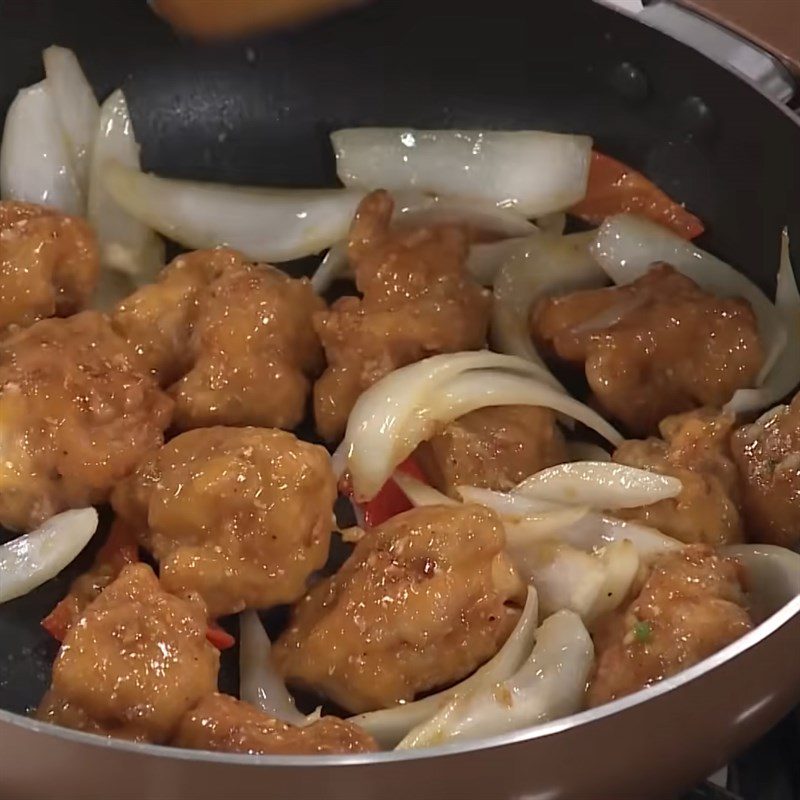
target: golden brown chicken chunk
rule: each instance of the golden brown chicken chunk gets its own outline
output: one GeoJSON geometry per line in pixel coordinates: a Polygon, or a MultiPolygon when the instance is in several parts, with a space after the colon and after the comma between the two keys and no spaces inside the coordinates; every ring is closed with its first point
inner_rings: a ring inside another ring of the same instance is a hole
{"type": "Polygon", "coordinates": [[[149,451],[161,445],[173,404],[139,363],[135,353],[111,328],[103,314],[85,312],[66,319],[43,320],[6,338],[0,345],[0,524],[13,529],[30,529],[61,510],[106,502],[113,486],[130,472],[149,451]]]}
{"type": "Polygon", "coordinates": [[[204,698],[198,706],[184,717],[172,744],[179,747],[202,750],[256,754],[343,754],[377,751],[377,745],[370,735],[351,723],[328,715],[303,727],[297,727],[275,719],[256,708],[227,695],[215,694],[204,698]]]}
{"type": "Polygon", "coordinates": [[[545,468],[568,460],[565,443],[556,423],[555,413],[548,409],[530,406],[504,406],[478,409],[446,425],[440,434],[419,446],[414,456],[429,480],[436,488],[458,499],[457,486],[475,486],[505,491],[510,489],[527,477],[545,468]]]}
{"type": "Polygon", "coordinates": [[[53,209],[27,203],[0,201],[0,337],[11,326],[25,327],[43,318],[73,314],[85,306],[94,291],[99,271],[98,247],[93,232],[84,220],[64,215],[53,209]]]}
{"type": "Polygon", "coordinates": [[[348,254],[362,298],[344,297],[335,302],[330,309],[314,314],[314,325],[322,341],[329,367],[315,385],[314,404],[317,429],[326,440],[333,441],[343,434],[350,411],[360,393],[391,371],[435,354],[478,349],[484,345],[490,310],[491,295],[471,279],[464,268],[469,247],[466,232],[453,226],[396,230],[390,228],[394,203],[388,193],[376,190],[363,199],[351,227],[348,254]]]}
{"type": "Polygon", "coordinates": [[[665,263],[652,266],[647,274],[626,286],[578,292],[541,301],[532,309],[532,333],[561,358],[584,365],[588,383],[602,409],[622,422],[634,436],[654,433],[663,417],[706,405],[722,407],[737,389],[753,385],[764,359],[755,316],[747,300],[716,297],[700,289],[694,282],[665,263]]]}
{"type": "Polygon", "coordinates": [[[665,418],[659,426],[663,439],[630,440],[623,443],[614,453],[613,460],[619,463],[677,477],[684,487],[677,497],[639,508],[614,510],[617,517],[638,520],[686,543],[705,543],[714,546],[743,541],[744,535],[739,509],[738,475],[730,449],[730,439],[734,424],[734,414],[703,409],[665,418]]]}
{"type": "Polygon", "coordinates": [[[160,563],[160,576],[166,590],[179,594],[195,591],[203,597],[213,617],[238,612],[247,607],[264,608],[293,601],[304,593],[308,577],[327,562],[336,487],[328,453],[321,447],[298,440],[291,433],[269,429],[216,427],[185,432],[151,455],[114,493],[111,501],[118,515],[141,533],[141,540],[160,563]]]}
{"type": "Polygon", "coordinates": [[[415,694],[457,682],[495,654],[515,625],[525,594],[524,586],[504,552],[505,537],[501,523],[494,513],[480,505],[455,507],[431,506],[406,512],[369,531],[337,574],[318,584],[295,607],[289,627],[277,641],[274,651],[276,664],[290,683],[317,690],[352,712],[367,711],[414,699],[415,694]]]}
{"type": "Polygon", "coordinates": [[[183,716],[205,696],[215,691],[219,666],[219,653],[206,639],[206,609],[198,598],[179,599],[164,591],[150,568],[142,563],[126,567],[117,579],[88,606],[80,622],[69,630],[53,667],[52,684],[38,711],[39,718],[60,724],[124,738],[164,743],[172,736],[183,716]]]}
{"type": "Polygon", "coordinates": [[[751,425],[745,425],[734,434],[732,441],[733,456],[740,471],[744,513],[749,535],[756,540],[792,547],[800,542],[800,393],[787,405],[780,406],[751,425]]]}
{"type": "Polygon", "coordinates": [[[322,369],[322,351],[311,322],[312,314],[325,308],[306,279],[294,280],[271,266],[246,263],[238,252],[222,248],[180,255],[161,274],[158,281],[139,290],[114,309],[113,326],[131,342],[176,401],[174,424],[180,430],[217,425],[294,428],[303,419],[311,379],[322,369]]]}
{"type": "Polygon", "coordinates": [[[597,623],[593,636],[597,655],[596,672],[590,685],[588,698],[590,706],[596,706],[641,689],[690,667],[737,639],[751,629],[752,621],[746,608],[739,565],[732,559],[716,555],[712,549],[703,545],[691,545],[680,552],[667,554],[656,561],[639,594],[627,608],[615,612],[597,623]]]}

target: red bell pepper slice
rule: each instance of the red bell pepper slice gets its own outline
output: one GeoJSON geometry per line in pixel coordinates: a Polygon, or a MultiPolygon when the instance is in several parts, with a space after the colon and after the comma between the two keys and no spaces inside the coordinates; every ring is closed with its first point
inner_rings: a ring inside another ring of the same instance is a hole
{"type": "Polygon", "coordinates": [[[234,646],[236,640],[232,635],[215,623],[209,623],[206,633],[206,637],[209,642],[220,651],[227,650],[234,646]]]}

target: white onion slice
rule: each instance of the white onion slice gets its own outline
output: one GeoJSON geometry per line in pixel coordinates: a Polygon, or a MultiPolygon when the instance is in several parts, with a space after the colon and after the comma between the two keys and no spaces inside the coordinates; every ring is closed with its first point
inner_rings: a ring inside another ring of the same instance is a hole
{"type": "Polygon", "coordinates": [[[94,309],[106,312],[110,311],[123,299],[129,296],[139,287],[129,275],[110,269],[100,269],[96,286],[89,305],[94,309]]]}
{"type": "Polygon", "coordinates": [[[563,212],[555,212],[544,216],[538,217],[534,222],[541,232],[556,236],[560,236],[564,235],[567,221],[567,215],[563,212]]]}
{"type": "Polygon", "coordinates": [[[350,415],[345,436],[334,463],[349,469],[356,498],[360,501],[371,499],[401,462],[422,442],[434,435],[438,427],[479,408],[506,405],[533,405],[547,407],[582,422],[616,445],[623,440],[618,432],[592,409],[541,381],[542,368],[517,358],[482,351],[432,357],[392,372],[364,392],[359,398],[350,415]]]}
{"type": "Polygon", "coordinates": [[[457,491],[464,502],[483,505],[491,509],[507,520],[516,520],[548,513],[552,511],[563,510],[563,506],[555,503],[533,499],[520,495],[502,492],[480,487],[466,486],[458,486],[457,491]]]}
{"type": "Polygon", "coordinates": [[[368,189],[415,190],[436,194],[484,199],[502,207],[513,207],[527,218],[565,209],[585,197],[592,143],[591,137],[535,131],[497,131],[437,130],[421,131],[399,128],[358,128],[335,131],[331,137],[337,160],[337,174],[345,186],[368,189]]]}
{"type": "Polygon", "coordinates": [[[68,214],[79,215],[83,213],[85,202],[72,162],[72,155],[61,128],[59,118],[47,82],[43,81],[30,87],[20,90],[8,109],[0,152],[0,196],[5,200],[15,200],[47,205],[68,214]]]}
{"type": "Polygon", "coordinates": [[[341,278],[350,277],[350,267],[348,257],[348,247],[346,242],[338,242],[329,249],[311,278],[311,285],[315,292],[321,295],[325,293],[335,281],[341,278]]]}
{"type": "Polygon", "coordinates": [[[271,643],[256,611],[249,610],[239,614],[239,651],[240,699],[253,705],[275,719],[294,725],[303,726],[307,721],[307,717],[297,710],[293,699],[273,664],[271,653],[271,643]]]}
{"type": "Polygon", "coordinates": [[[494,284],[494,303],[491,322],[491,341],[494,348],[501,352],[527,359],[534,363],[544,364],[531,339],[529,319],[533,304],[541,298],[578,290],[601,287],[607,283],[607,277],[591,256],[589,246],[596,236],[592,231],[560,237],[543,235],[528,238],[520,248],[512,251],[507,260],[499,269],[494,284]]]}
{"type": "Polygon", "coordinates": [[[119,164],[108,164],[105,173],[106,186],[114,199],[127,211],[141,222],[186,247],[197,249],[226,245],[239,250],[253,260],[282,262],[318,253],[345,238],[363,192],[349,189],[291,189],[244,187],[170,179],[129,169],[119,164]]]}
{"type": "Polygon", "coordinates": [[[775,307],[778,313],[783,318],[788,334],[788,343],[774,363],[773,367],[759,388],[737,390],[731,400],[725,405],[725,409],[738,413],[747,413],[769,407],[786,397],[800,385],[800,347],[797,346],[800,341],[800,293],[790,257],[788,232],[784,229],[781,242],[781,257],[777,280],[775,307]]]}
{"type": "Polygon", "coordinates": [[[597,261],[616,285],[627,284],[644,275],[654,262],[663,261],[670,264],[704,289],[720,297],[738,297],[746,299],[751,305],[756,316],[765,353],[765,361],[757,381],[760,386],[787,344],[787,331],[781,314],[776,313],[775,306],[753,282],[729,265],[667,229],[647,219],[629,214],[621,214],[607,219],[600,228],[591,250],[597,261]]]}
{"type": "Polygon", "coordinates": [[[138,286],[152,281],[165,263],[165,249],[163,240],[152,230],[122,208],[107,191],[104,179],[106,168],[114,162],[132,170],[139,170],[139,149],[123,92],[117,89],[103,102],[92,151],[88,205],[88,217],[98,236],[101,261],[104,267],[129,275],[138,286]]]}
{"type": "Polygon", "coordinates": [[[96,531],[98,523],[98,515],[93,507],[62,512],[45,521],[40,527],[0,546],[0,604],[25,595],[55,576],[73,561],[88,543],[96,531]]]}
{"type": "Polygon", "coordinates": [[[530,476],[514,488],[513,492],[529,498],[563,504],[581,505],[596,509],[634,508],[648,505],[677,496],[682,489],[682,482],[677,478],[608,461],[578,461],[549,467],[530,476]]]}
{"type": "Polygon", "coordinates": [[[580,441],[567,441],[566,446],[568,456],[571,461],[611,461],[611,455],[599,445],[590,442],[580,441]]]}
{"type": "Polygon", "coordinates": [[[591,638],[580,618],[570,611],[561,611],[547,618],[536,633],[536,643],[528,660],[511,678],[488,687],[482,686],[463,694],[459,694],[432,718],[410,732],[398,745],[398,749],[431,747],[458,739],[485,737],[520,729],[576,712],[583,706],[585,686],[594,662],[594,649],[591,638]]]}
{"type": "Polygon", "coordinates": [[[70,150],[75,174],[84,196],[88,195],[89,171],[90,158],[99,116],[100,108],[91,86],[86,78],[75,54],[69,49],[52,45],[43,51],[43,60],[48,87],[56,109],[62,131],[70,150]]]}
{"type": "Polygon", "coordinates": [[[497,278],[498,272],[503,265],[512,255],[527,244],[529,237],[515,237],[495,242],[471,245],[466,267],[471,276],[483,286],[492,286],[497,278]]]}
{"type": "Polygon", "coordinates": [[[502,647],[494,657],[469,677],[455,686],[420,700],[386,709],[360,714],[349,719],[372,735],[383,748],[392,748],[413,728],[429,719],[455,697],[472,691],[494,686],[512,676],[530,655],[538,621],[538,608],[537,591],[529,586],[525,605],[514,629],[502,647]]]}
{"type": "Polygon", "coordinates": [[[415,507],[437,505],[459,506],[460,502],[449,497],[428,484],[402,472],[397,471],[392,475],[392,479],[415,507]]]}

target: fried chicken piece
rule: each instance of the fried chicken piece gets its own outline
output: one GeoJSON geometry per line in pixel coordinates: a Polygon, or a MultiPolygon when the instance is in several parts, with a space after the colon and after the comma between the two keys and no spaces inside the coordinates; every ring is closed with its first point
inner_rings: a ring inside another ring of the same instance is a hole
{"type": "Polygon", "coordinates": [[[219,666],[219,652],[206,641],[206,608],[198,598],[181,599],[164,592],[149,566],[134,564],[127,567],[87,608],[80,622],[70,629],[53,667],[52,684],[37,713],[39,719],[117,737],[159,743],[170,739],[184,715],[205,696],[215,691],[219,666]]]}
{"type": "Polygon", "coordinates": [[[113,314],[113,325],[136,348],[175,401],[174,425],[180,430],[217,425],[294,428],[303,418],[311,379],[322,369],[322,351],[310,320],[313,313],[325,307],[306,279],[296,280],[267,265],[248,264],[236,251],[221,248],[180,255],[161,274],[157,282],[142,288],[118,305],[113,314]]]}
{"type": "Polygon", "coordinates": [[[744,512],[749,535],[756,540],[791,547],[800,543],[800,393],[787,405],[779,406],[752,424],[741,427],[734,435],[732,441],[733,456],[740,472],[744,512]]]}
{"type": "Polygon", "coordinates": [[[351,227],[348,254],[362,298],[344,297],[335,302],[329,310],[314,314],[314,324],[328,359],[328,368],[316,384],[313,397],[317,429],[326,440],[333,441],[342,436],[350,412],[359,394],[391,371],[436,354],[478,349],[485,343],[492,296],[469,277],[465,268],[469,245],[466,232],[452,225],[393,231],[390,226],[394,203],[388,193],[376,190],[363,199],[351,227]]]}
{"type": "Polygon", "coordinates": [[[27,531],[62,510],[106,502],[113,486],[131,472],[149,451],[161,445],[173,404],[141,366],[133,350],[113,331],[104,315],[87,311],[66,319],[43,320],[6,338],[0,345],[0,525],[27,531]]]}
{"type": "Polygon", "coordinates": [[[555,413],[548,409],[530,406],[503,406],[478,409],[446,425],[440,433],[417,449],[415,457],[431,483],[442,492],[459,499],[456,487],[466,485],[506,491],[512,488],[525,478],[544,468],[568,461],[565,443],[556,423],[555,413]]]}
{"type": "Polygon", "coordinates": [[[290,683],[318,691],[352,712],[362,712],[412,700],[418,693],[456,683],[494,655],[513,629],[524,601],[525,587],[504,552],[505,538],[502,525],[493,512],[479,505],[453,507],[429,506],[397,515],[362,538],[338,573],[314,586],[295,607],[290,623],[273,648],[276,665],[290,683]]]}
{"type": "Polygon", "coordinates": [[[53,209],[28,203],[0,201],[0,337],[12,326],[26,327],[41,319],[56,316],[67,316],[83,309],[93,293],[99,273],[99,259],[96,239],[89,225],[82,219],[64,215],[53,209]]]}
{"type": "Polygon", "coordinates": [[[143,462],[132,476],[115,489],[111,502],[121,518],[140,532],[140,541],[160,562],[160,576],[165,589],[177,594],[195,591],[203,597],[213,618],[248,608],[265,608],[294,601],[304,593],[308,577],[325,564],[328,556],[336,487],[328,453],[321,447],[298,440],[290,433],[271,429],[214,427],[187,432],[178,436],[143,462]]]}
{"type": "Polygon", "coordinates": [[[737,389],[753,385],[764,358],[754,313],[746,300],[715,297],[667,264],[662,263],[652,266],[646,275],[625,286],[579,292],[540,301],[533,309],[531,322],[534,335],[561,358],[584,365],[588,383],[603,411],[620,420],[633,435],[651,435],[664,417],[706,405],[721,407],[737,389]]]}
{"type": "Polygon", "coordinates": [[[690,545],[681,552],[666,554],[656,561],[639,594],[627,608],[614,612],[598,622],[593,634],[597,656],[596,671],[589,688],[589,706],[596,706],[639,690],[690,667],[742,636],[752,628],[752,621],[746,608],[739,565],[732,559],[716,555],[712,549],[703,545],[690,545]]]}
{"type": "Polygon", "coordinates": [[[701,409],[664,419],[659,426],[663,438],[625,441],[614,453],[613,460],[619,463],[676,477],[681,480],[683,487],[679,496],[639,508],[614,510],[615,516],[640,521],[686,543],[703,543],[715,546],[743,541],[744,535],[739,509],[738,475],[730,449],[730,439],[734,424],[734,415],[709,409],[701,409]]]}
{"type": "Polygon", "coordinates": [[[252,706],[227,695],[213,694],[203,699],[195,709],[185,715],[172,744],[179,747],[202,750],[256,754],[341,754],[371,752],[377,751],[377,745],[370,735],[350,722],[331,716],[325,716],[303,727],[297,727],[275,719],[252,706]]]}

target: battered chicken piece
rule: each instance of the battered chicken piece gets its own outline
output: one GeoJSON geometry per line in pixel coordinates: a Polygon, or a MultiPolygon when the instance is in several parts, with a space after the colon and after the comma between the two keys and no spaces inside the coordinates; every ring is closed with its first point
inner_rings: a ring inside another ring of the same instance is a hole
{"type": "Polygon", "coordinates": [[[640,521],[686,543],[704,543],[715,546],[743,541],[744,535],[739,509],[738,475],[730,449],[730,439],[734,424],[734,415],[709,409],[695,411],[666,418],[659,426],[663,439],[630,440],[623,443],[612,456],[616,462],[676,477],[682,481],[683,489],[677,497],[639,508],[614,510],[615,516],[640,521]]]}
{"type": "Polygon", "coordinates": [[[743,426],[734,435],[732,441],[733,456],[740,471],[744,513],[750,537],[760,541],[791,547],[800,543],[800,393],[787,405],[779,406],[752,424],[743,426]]]}
{"type": "Polygon", "coordinates": [[[732,559],[716,555],[710,547],[692,544],[681,552],[664,555],[656,562],[639,595],[626,609],[614,613],[598,623],[593,635],[597,655],[596,672],[590,685],[588,696],[590,706],[596,706],[636,691],[686,669],[721,649],[751,629],[752,622],[745,605],[739,565],[732,559]]]}
{"type": "Polygon", "coordinates": [[[664,417],[706,405],[721,407],[737,389],[754,385],[764,357],[754,314],[747,300],[715,297],[667,264],[654,265],[647,274],[626,286],[578,292],[541,301],[532,309],[532,333],[561,358],[584,365],[588,383],[602,409],[622,422],[633,435],[651,435],[664,417]]]}
{"type": "Polygon", "coordinates": [[[0,525],[27,531],[62,510],[106,502],[114,485],[131,472],[148,451],[160,446],[171,415],[172,403],[140,365],[135,353],[111,328],[105,316],[95,312],[83,312],[70,318],[43,320],[6,338],[0,345],[0,525]]]}
{"type": "Polygon", "coordinates": [[[319,720],[303,727],[296,727],[275,719],[256,708],[227,695],[213,694],[203,699],[200,704],[183,718],[173,745],[180,747],[202,750],[256,754],[345,754],[377,751],[377,745],[370,735],[352,723],[330,716],[324,716],[319,720]]]}
{"type": "Polygon", "coordinates": [[[341,438],[352,406],[363,391],[391,371],[435,354],[478,349],[484,346],[490,311],[491,295],[470,278],[465,268],[469,245],[465,231],[451,225],[400,231],[389,228],[394,202],[384,190],[369,194],[361,203],[351,227],[348,254],[362,298],[344,297],[335,302],[329,310],[314,314],[314,324],[325,350],[329,367],[315,385],[314,406],[317,429],[328,442],[341,438]]]}
{"type": "Polygon", "coordinates": [[[53,667],[52,684],[37,713],[39,719],[117,737],[160,743],[170,739],[184,715],[205,696],[215,691],[219,666],[219,652],[206,641],[206,609],[198,598],[181,599],[164,592],[150,567],[142,564],[126,566],[117,579],[88,606],[81,621],[70,629],[53,667]]]}
{"type": "Polygon", "coordinates": [[[0,337],[12,326],[25,327],[41,319],[54,316],[68,316],[83,308],[91,296],[98,278],[99,262],[97,243],[91,228],[84,220],[64,215],[53,209],[27,203],[0,201],[0,337]]]}
{"type": "Polygon", "coordinates": [[[478,409],[445,426],[442,432],[418,448],[414,456],[431,483],[442,492],[459,499],[456,489],[459,485],[477,486],[497,490],[509,490],[527,477],[542,469],[568,460],[565,443],[556,423],[555,413],[548,409],[530,406],[504,406],[478,409]]]}
{"type": "Polygon", "coordinates": [[[199,251],[178,257],[162,272],[157,283],[142,288],[114,309],[113,326],[131,342],[175,400],[174,426],[180,430],[217,425],[294,427],[303,419],[311,379],[322,369],[322,351],[311,322],[312,314],[326,307],[306,279],[296,280],[269,266],[246,263],[242,255],[226,248],[199,251]]]}
{"type": "Polygon", "coordinates": [[[300,441],[290,433],[269,429],[216,427],[188,432],[178,436],[143,462],[131,477],[116,488],[111,501],[118,515],[140,533],[142,545],[149,549],[160,563],[160,578],[166,590],[179,594],[196,591],[203,597],[212,616],[217,617],[248,608],[265,608],[294,601],[304,593],[308,577],[327,562],[336,485],[328,453],[321,447],[300,441]]]}
{"type": "Polygon", "coordinates": [[[456,683],[494,655],[513,629],[524,601],[525,587],[504,552],[505,537],[502,525],[493,512],[481,506],[469,505],[457,507],[431,506],[402,513],[367,533],[337,574],[317,584],[294,608],[291,622],[273,649],[276,664],[289,683],[321,692],[351,712],[362,712],[412,700],[418,693],[456,683]]]}

